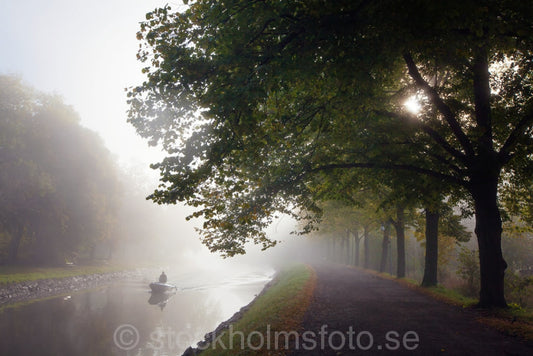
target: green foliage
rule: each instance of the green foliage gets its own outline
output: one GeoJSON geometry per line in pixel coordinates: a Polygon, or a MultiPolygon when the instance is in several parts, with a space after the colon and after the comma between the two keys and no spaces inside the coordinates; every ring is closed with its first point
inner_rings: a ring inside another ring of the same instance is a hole
{"type": "Polygon", "coordinates": [[[502,240],[502,248],[504,254],[509,261],[509,269],[514,272],[533,270],[533,236],[531,233],[522,231],[521,224],[514,224],[510,223],[505,226],[505,231],[502,240]]]}
{"type": "Polygon", "coordinates": [[[371,228],[378,228],[381,222],[387,219],[387,215],[376,205],[379,204],[379,197],[371,189],[365,189],[352,196],[347,200],[329,200],[321,202],[319,206],[322,212],[320,226],[321,233],[339,235],[343,235],[346,230],[354,232],[366,227],[371,228]]]}
{"type": "Polygon", "coordinates": [[[472,250],[466,247],[462,247],[459,253],[458,260],[459,264],[458,266],[457,273],[466,283],[464,292],[468,296],[472,297],[477,295],[479,291],[479,278],[480,270],[478,252],[477,250],[472,250]]]}
{"type": "Polygon", "coordinates": [[[530,307],[533,300],[533,277],[530,276],[533,272],[533,237],[528,229],[523,229],[524,223],[509,221],[505,226],[505,231],[502,240],[502,247],[504,255],[509,262],[509,268],[505,278],[506,295],[508,296],[509,300],[524,308],[530,307]]]}
{"type": "Polygon", "coordinates": [[[80,126],[78,115],[58,97],[37,92],[27,87],[17,78],[0,76],[0,225],[2,253],[5,262],[13,263],[20,259],[33,264],[44,263],[64,264],[66,260],[72,261],[78,257],[90,258],[96,243],[111,246],[112,237],[115,233],[119,188],[116,169],[109,153],[98,136],[93,132],[80,126]]]}
{"type": "Polygon", "coordinates": [[[509,300],[515,303],[519,306],[523,308],[530,306],[531,297],[533,296],[533,277],[529,276],[521,276],[520,274],[513,272],[507,273],[505,281],[506,283],[506,295],[508,296],[509,300]]]}
{"type": "MultiPolygon", "coordinates": [[[[438,228],[439,234],[439,238],[452,238],[456,243],[467,242],[472,238],[471,234],[461,222],[463,216],[455,214],[450,204],[445,204],[441,202],[438,206],[439,216],[439,223],[438,228]]],[[[423,234],[425,229],[425,216],[422,212],[417,215],[413,225],[415,226],[416,232],[415,236],[416,236],[418,240],[423,240],[424,236],[423,234]]]]}

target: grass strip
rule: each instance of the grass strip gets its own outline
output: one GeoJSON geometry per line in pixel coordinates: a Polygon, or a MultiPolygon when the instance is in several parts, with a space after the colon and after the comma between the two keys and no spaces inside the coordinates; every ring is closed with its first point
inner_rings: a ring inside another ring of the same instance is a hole
{"type": "Polygon", "coordinates": [[[406,278],[398,278],[388,273],[377,272],[373,270],[356,267],[353,267],[363,271],[366,273],[374,275],[384,279],[395,281],[395,282],[426,295],[443,302],[449,304],[465,308],[474,306],[478,302],[476,299],[467,297],[453,290],[442,287],[444,286],[426,287],[420,286],[417,281],[406,278]]]}
{"type": "Polygon", "coordinates": [[[14,266],[0,266],[0,286],[17,283],[47,279],[56,279],[77,276],[115,272],[126,270],[125,266],[113,265],[88,265],[86,266],[76,266],[54,267],[36,267],[14,266]]]}
{"type": "Polygon", "coordinates": [[[310,266],[304,265],[297,265],[282,271],[278,274],[270,287],[254,301],[249,310],[245,312],[241,319],[234,323],[209,345],[204,347],[201,356],[217,355],[215,356],[226,355],[230,356],[237,355],[284,355],[289,347],[291,336],[294,339],[299,331],[302,331],[302,325],[303,317],[310,303],[316,283],[316,274],[310,266]]]}

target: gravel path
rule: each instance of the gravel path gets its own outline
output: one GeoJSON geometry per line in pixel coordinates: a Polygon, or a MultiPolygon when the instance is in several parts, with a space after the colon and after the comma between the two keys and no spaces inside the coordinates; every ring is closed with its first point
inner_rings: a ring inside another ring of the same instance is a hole
{"type": "Polygon", "coordinates": [[[476,321],[476,312],[442,303],[396,283],[350,267],[334,265],[313,266],[317,275],[317,284],[311,305],[304,318],[304,330],[300,335],[298,350],[293,351],[291,355],[470,355],[533,355],[533,345],[527,345],[514,338],[505,336],[476,321]]]}

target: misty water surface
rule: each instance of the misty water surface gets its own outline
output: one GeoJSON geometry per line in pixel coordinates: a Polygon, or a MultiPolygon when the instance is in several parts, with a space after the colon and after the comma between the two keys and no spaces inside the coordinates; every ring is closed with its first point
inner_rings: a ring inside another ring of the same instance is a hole
{"type": "Polygon", "coordinates": [[[166,301],[158,300],[149,292],[148,279],[125,281],[111,285],[66,296],[57,297],[20,306],[4,309],[0,314],[1,355],[180,355],[188,346],[197,344],[207,332],[214,330],[219,323],[229,318],[244,305],[248,304],[272,277],[273,270],[266,270],[234,274],[230,276],[210,273],[181,275],[178,280],[168,280],[175,283],[181,288],[166,301]]]}

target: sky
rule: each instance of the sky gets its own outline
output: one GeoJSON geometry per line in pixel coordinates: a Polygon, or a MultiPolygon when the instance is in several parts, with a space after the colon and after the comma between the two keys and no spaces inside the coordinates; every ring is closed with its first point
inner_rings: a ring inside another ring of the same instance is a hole
{"type": "Polygon", "coordinates": [[[175,9],[183,6],[180,1],[156,0],[0,0],[0,74],[12,74],[20,76],[25,82],[38,90],[59,95],[79,113],[83,125],[99,133],[106,145],[117,158],[120,164],[129,168],[144,169],[147,175],[156,176],[147,166],[163,156],[157,149],[148,147],[147,142],[139,137],[132,126],[125,121],[127,108],[125,88],[140,84],[144,78],[141,72],[141,63],[137,61],[136,56],[139,43],[135,37],[140,24],[145,18],[146,13],[167,3],[175,9]]]}

